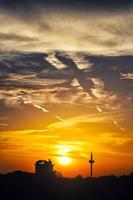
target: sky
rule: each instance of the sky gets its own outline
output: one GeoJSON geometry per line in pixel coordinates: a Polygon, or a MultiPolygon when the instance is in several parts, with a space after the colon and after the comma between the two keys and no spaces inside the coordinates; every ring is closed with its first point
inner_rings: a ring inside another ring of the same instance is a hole
{"type": "Polygon", "coordinates": [[[99,176],[113,174],[117,175],[130,173],[133,168],[133,127],[132,123],[133,109],[133,40],[132,36],[133,32],[133,8],[132,1],[108,1],[65,0],[61,1],[25,0],[21,2],[17,0],[0,0],[0,23],[1,27],[0,32],[0,173],[4,173],[20,169],[26,171],[34,172],[34,163],[38,160],[47,159],[51,158],[55,166],[55,170],[61,172],[63,176],[74,177],[80,174],[85,177],[90,175],[89,163],[90,153],[93,152],[95,161],[94,168],[94,175],[99,176]]]}

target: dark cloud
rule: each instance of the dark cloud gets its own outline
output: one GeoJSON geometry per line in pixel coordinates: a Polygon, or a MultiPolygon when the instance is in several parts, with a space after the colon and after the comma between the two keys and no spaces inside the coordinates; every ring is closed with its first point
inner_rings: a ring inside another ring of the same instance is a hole
{"type": "Polygon", "coordinates": [[[62,6],[72,8],[107,8],[111,9],[112,8],[116,8],[120,9],[122,8],[126,8],[132,5],[132,0],[117,0],[119,1],[114,0],[110,1],[102,0],[37,0],[39,1],[33,0],[24,0],[20,2],[19,0],[1,0],[0,3],[1,6],[6,8],[13,9],[20,8],[22,9],[29,8],[37,6],[48,6],[52,7],[54,6],[58,7],[62,6]]]}
{"type": "MultiPolygon", "coordinates": [[[[79,55],[84,58],[85,65],[90,62],[92,63],[92,67],[88,70],[84,69],[79,69],[78,64],[76,64],[75,58],[71,58],[71,55],[68,55],[62,52],[55,52],[55,58],[65,65],[66,69],[60,68],[60,64],[58,64],[58,69],[47,60],[48,54],[42,53],[15,53],[9,54],[5,53],[1,54],[0,61],[0,78],[1,76],[0,85],[1,87],[14,88],[36,88],[42,88],[46,85],[47,86],[45,79],[52,80],[67,80],[67,87],[71,87],[71,82],[72,84],[73,79],[77,79],[81,87],[87,92],[91,95],[91,89],[94,88],[94,84],[92,80],[94,78],[101,80],[104,84],[105,89],[108,91],[115,92],[121,94],[127,94],[131,93],[133,86],[133,79],[126,79],[122,78],[122,74],[133,73],[133,69],[132,65],[133,61],[133,56],[106,56],[108,57],[102,56],[88,56],[84,54],[79,55]]],[[[55,86],[59,84],[59,82],[55,82],[55,86]]]]}
{"type": "Polygon", "coordinates": [[[133,61],[133,57],[131,56],[111,56],[107,57],[103,56],[92,56],[86,58],[90,60],[90,62],[94,63],[93,67],[93,71],[91,73],[92,77],[96,77],[103,81],[104,85],[105,83],[105,88],[110,91],[117,92],[115,93],[123,94],[123,93],[128,95],[132,91],[133,87],[133,81],[131,80],[121,79],[121,73],[125,73],[125,74],[129,73],[133,73],[133,69],[132,65],[133,61]]]}
{"type": "Polygon", "coordinates": [[[47,54],[41,53],[1,53],[0,56],[0,68],[2,72],[7,71],[11,73],[25,74],[30,73],[42,71],[44,69],[44,65],[46,68],[51,65],[50,64],[45,62],[44,61],[43,57],[47,54]]]}

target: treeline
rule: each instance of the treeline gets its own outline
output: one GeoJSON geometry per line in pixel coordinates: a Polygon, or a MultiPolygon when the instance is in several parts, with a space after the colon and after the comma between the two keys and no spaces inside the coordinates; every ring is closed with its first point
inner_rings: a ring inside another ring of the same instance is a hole
{"type": "Polygon", "coordinates": [[[2,175],[0,175],[0,199],[3,200],[51,200],[55,199],[60,200],[133,200],[133,173],[127,176],[124,175],[119,177],[113,176],[107,176],[90,179],[91,178],[83,178],[80,176],[75,177],[77,178],[71,179],[60,177],[47,177],[34,174],[25,172],[18,171],[2,175]]]}

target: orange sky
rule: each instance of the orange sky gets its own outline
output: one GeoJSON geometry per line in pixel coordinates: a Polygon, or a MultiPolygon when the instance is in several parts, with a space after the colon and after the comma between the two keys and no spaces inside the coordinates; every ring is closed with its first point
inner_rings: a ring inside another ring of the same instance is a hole
{"type": "Polygon", "coordinates": [[[73,177],[79,174],[85,176],[89,176],[89,166],[88,161],[90,156],[90,152],[93,151],[95,161],[94,168],[94,172],[95,176],[103,175],[108,174],[116,174],[129,173],[133,167],[132,158],[133,160],[132,151],[133,151],[132,144],[132,135],[123,131],[118,127],[107,117],[105,122],[105,116],[103,119],[98,113],[96,118],[96,116],[89,117],[89,115],[74,117],[67,120],[60,121],[52,124],[45,130],[38,130],[8,131],[1,133],[1,138],[3,142],[3,149],[1,149],[1,163],[0,168],[1,172],[6,172],[10,170],[16,170],[20,169],[28,171],[34,172],[34,164],[36,160],[42,159],[46,159],[51,158],[55,166],[55,170],[56,170],[62,173],[62,175],[69,177],[73,177]],[[59,160],[60,157],[66,157],[71,159],[71,162],[65,165],[62,164],[59,160]],[[84,124],[80,123],[84,121],[84,124]]]}

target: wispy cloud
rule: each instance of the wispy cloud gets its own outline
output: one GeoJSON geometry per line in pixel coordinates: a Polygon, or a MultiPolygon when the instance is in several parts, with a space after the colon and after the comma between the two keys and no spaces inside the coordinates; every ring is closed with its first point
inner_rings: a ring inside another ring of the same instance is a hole
{"type": "Polygon", "coordinates": [[[110,119],[110,117],[109,116],[101,115],[97,115],[94,114],[90,115],[86,115],[78,116],[71,118],[66,119],[62,119],[58,117],[58,119],[61,121],[59,122],[54,123],[50,125],[47,127],[51,129],[56,128],[73,128],[80,123],[84,122],[91,123],[98,122],[102,122],[109,121],[110,119]]]}
{"type": "MultiPolygon", "coordinates": [[[[65,10],[56,13],[52,10],[49,12],[40,12],[36,18],[34,13],[30,13],[33,20],[28,20],[30,21],[23,20],[23,16],[19,17],[15,14],[7,12],[3,14],[1,11],[0,19],[1,25],[2,23],[0,34],[0,42],[1,50],[9,51],[13,50],[26,51],[49,51],[53,50],[74,51],[87,51],[92,54],[101,55],[110,55],[133,54],[132,42],[133,44],[132,35],[132,31],[130,27],[132,26],[132,8],[126,11],[104,12],[88,12],[82,12],[76,11],[72,12],[65,10]],[[17,30],[20,30],[18,35],[16,34],[17,30]],[[45,13],[47,13],[47,18],[45,14],[45,13]]],[[[65,68],[65,65],[60,62],[51,54],[48,59],[55,67],[59,68],[65,68]]],[[[86,65],[84,59],[80,59],[75,56],[75,61],[80,69],[86,68],[90,66],[91,62],[86,65]]]]}

